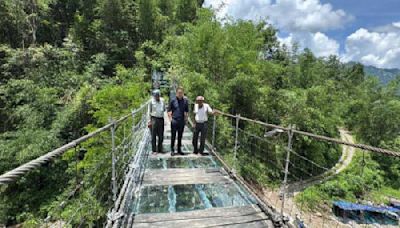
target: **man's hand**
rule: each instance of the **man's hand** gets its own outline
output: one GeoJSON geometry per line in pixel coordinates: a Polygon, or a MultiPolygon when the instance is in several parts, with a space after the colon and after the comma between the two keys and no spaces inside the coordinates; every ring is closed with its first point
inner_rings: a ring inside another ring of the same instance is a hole
{"type": "Polygon", "coordinates": [[[168,113],[168,117],[171,122],[172,120],[172,112],[168,112],[167,115],[168,113]]]}
{"type": "Polygon", "coordinates": [[[214,109],[212,113],[214,115],[218,115],[222,114],[221,111],[214,109]]]}

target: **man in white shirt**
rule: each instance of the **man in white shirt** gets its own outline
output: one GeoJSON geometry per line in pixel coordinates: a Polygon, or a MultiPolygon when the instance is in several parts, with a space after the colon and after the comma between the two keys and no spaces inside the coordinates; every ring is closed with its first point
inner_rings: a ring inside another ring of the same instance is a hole
{"type": "Polygon", "coordinates": [[[194,148],[194,154],[198,154],[199,153],[202,155],[207,155],[204,153],[205,141],[207,136],[207,132],[208,126],[207,127],[208,118],[208,114],[215,114],[215,113],[208,104],[204,103],[204,97],[200,96],[199,95],[196,99],[196,103],[194,107],[195,121],[196,122],[194,132],[193,139],[192,143],[194,148]],[[199,134],[201,134],[200,143],[200,147],[198,150],[198,140],[199,134]]]}
{"type": "Polygon", "coordinates": [[[159,90],[155,90],[154,92],[153,90],[153,98],[151,102],[150,109],[151,122],[152,144],[152,152],[155,153],[162,153],[164,130],[164,115],[165,109],[166,111],[165,104],[163,98],[160,97],[160,92],[159,90]],[[158,138],[158,146],[157,143],[157,136],[158,138]]]}

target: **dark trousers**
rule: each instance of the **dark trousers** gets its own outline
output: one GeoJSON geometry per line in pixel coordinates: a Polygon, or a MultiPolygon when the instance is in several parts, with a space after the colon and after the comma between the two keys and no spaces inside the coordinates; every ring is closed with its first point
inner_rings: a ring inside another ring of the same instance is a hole
{"type": "Polygon", "coordinates": [[[152,135],[152,151],[155,152],[160,152],[161,154],[163,147],[164,127],[164,118],[161,118],[151,117],[152,125],[151,131],[152,135]],[[156,142],[158,136],[158,146],[156,142]]]}
{"type": "Polygon", "coordinates": [[[181,150],[182,138],[185,125],[185,123],[182,119],[182,121],[177,121],[179,120],[172,119],[171,126],[171,152],[175,151],[174,150],[175,141],[176,137],[176,132],[178,135],[178,144],[177,146],[178,152],[182,152],[181,150]]]}
{"type": "Polygon", "coordinates": [[[204,151],[205,146],[205,142],[207,135],[208,125],[207,127],[207,122],[203,122],[205,123],[196,123],[196,126],[194,131],[193,140],[192,144],[193,144],[194,149],[194,153],[199,153],[197,152],[203,153],[204,151]],[[198,151],[198,142],[199,134],[201,134],[200,141],[200,147],[198,151]]]}

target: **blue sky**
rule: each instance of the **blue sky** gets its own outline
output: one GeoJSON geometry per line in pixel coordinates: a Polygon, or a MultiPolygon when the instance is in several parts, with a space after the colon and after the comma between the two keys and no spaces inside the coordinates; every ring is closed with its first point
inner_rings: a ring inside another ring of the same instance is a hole
{"type": "Polygon", "coordinates": [[[400,68],[400,0],[205,0],[204,6],[208,7],[217,8],[224,2],[224,7],[220,7],[217,15],[222,18],[228,15],[236,19],[258,20],[266,19],[280,31],[278,36],[282,44],[289,46],[295,42],[304,48],[308,47],[318,56],[322,57],[334,54],[340,56],[343,62],[352,61],[358,61],[368,65],[384,68],[400,68]]]}
{"type": "Polygon", "coordinates": [[[350,14],[354,16],[354,20],[346,25],[342,30],[335,31],[331,31],[327,33],[329,36],[341,42],[343,48],[345,38],[358,29],[362,27],[372,30],[377,27],[390,24],[397,21],[400,21],[400,0],[332,0],[322,0],[321,3],[327,3],[331,4],[334,8],[338,8],[343,9],[350,14]]]}

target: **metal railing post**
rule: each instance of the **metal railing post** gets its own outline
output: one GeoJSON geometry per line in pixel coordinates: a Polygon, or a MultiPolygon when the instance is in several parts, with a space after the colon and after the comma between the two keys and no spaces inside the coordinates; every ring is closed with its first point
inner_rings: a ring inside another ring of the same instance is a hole
{"type": "Polygon", "coordinates": [[[281,212],[281,216],[285,215],[284,214],[284,209],[287,186],[287,180],[288,176],[290,159],[290,155],[292,148],[293,130],[293,126],[291,125],[289,126],[288,137],[288,142],[287,151],[285,168],[284,177],[282,188],[282,199],[281,212]]]}
{"type": "Polygon", "coordinates": [[[116,153],[115,142],[115,122],[110,116],[109,121],[112,125],[111,130],[110,128],[111,132],[112,154],[112,184],[113,202],[115,202],[117,198],[117,192],[116,173],[116,156],[115,151],[116,153]]]}
{"type": "Polygon", "coordinates": [[[237,158],[238,142],[238,136],[239,126],[240,114],[238,115],[236,115],[236,119],[235,134],[235,140],[234,155],[233,168],[233,172],[236,172],[237,168],[237,158]]]}
{"type": "Polygon", "coordinates": [[[212,146],[215,151],[215,146],[216,130],[216,117],[214,114],[213,118],[213,122],[212,133],[212,146]]]}

